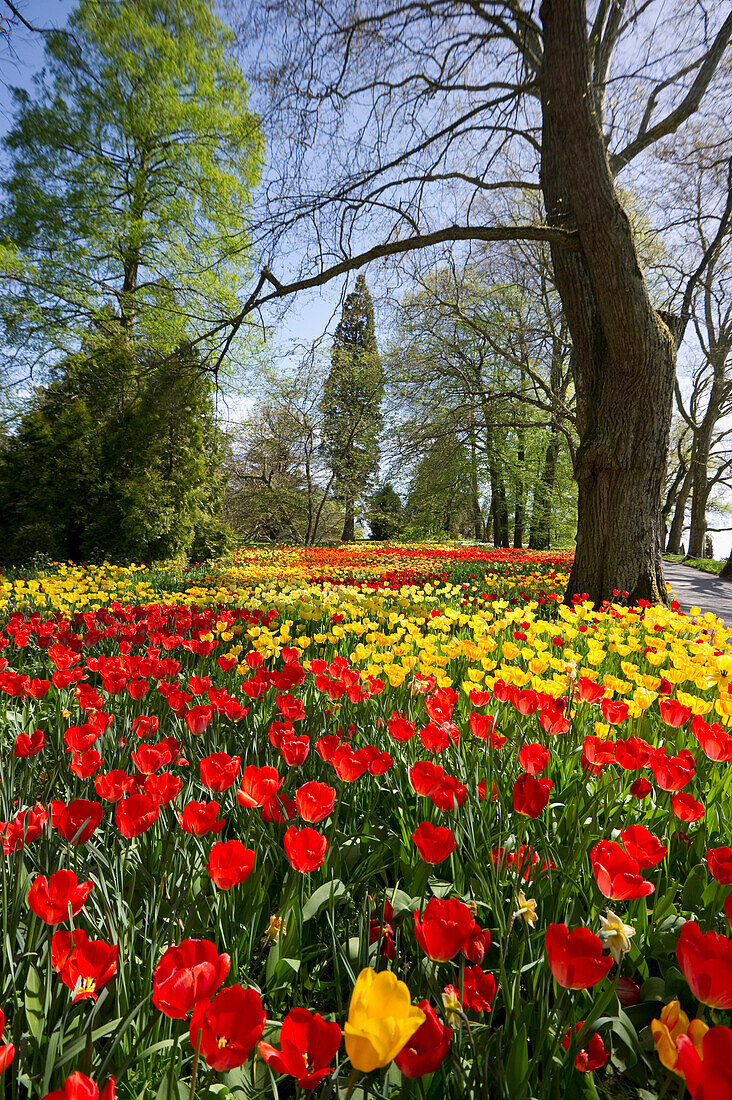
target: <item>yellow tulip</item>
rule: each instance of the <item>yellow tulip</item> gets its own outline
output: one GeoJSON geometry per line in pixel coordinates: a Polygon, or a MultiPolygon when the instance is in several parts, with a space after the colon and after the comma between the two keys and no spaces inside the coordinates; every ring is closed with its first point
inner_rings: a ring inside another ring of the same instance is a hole
{"type": "Polygon", "coordinates": [[[695,1019],[690,1022],[688,1017],[676,999],[663,1007],[660,1019],[653,1019],[650,1026],[659,1059],[666,1068],[682,1077],[677,1069],[678,1055],[676,1040],[680,1035],[687,1035],[701,1056],[702,1040],[709,1028],[701,1019],[695,1019]]]}
{"type": "Polygon", "coordinates": [[[359,975],[352,994],[348,1018],[344,1030],[346,1050],[353,1067],[365,1073],[386,1065],[399,1053],[425,1020],[425,1014],[411,1003],[411,996],[407,986],[390,971],[377,972],[366,967],[359,975]]]}

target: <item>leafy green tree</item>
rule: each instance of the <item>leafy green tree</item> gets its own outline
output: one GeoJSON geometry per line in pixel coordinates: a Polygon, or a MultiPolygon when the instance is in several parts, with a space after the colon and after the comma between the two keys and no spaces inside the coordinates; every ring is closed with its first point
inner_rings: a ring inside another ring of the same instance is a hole
{"type": "Polygon", "coordinates": [[[382,421],[381,406],[384,389],[384,377],[376,341],[372,300],[363,275],[358,275],[353,292],[347,296],[335,334],[332,352],[331,369],[325,384],[322,404],[323,418],[323,453],[335,479],[335,497],[343,505],[345,516],[341,541],[354,541],[356,504],[379,465],[379,438],[382,421]]]}
{"type": "Polygon", "coordinates": [[[403,522],[403,508],[401,498],[389,482],[378,487],[370,496],[367,516],[371,530],[371,540],[383,541],[395,538],[400,532],[403,522]]]}
{"type": "Polygon", "coordinates": [[[65,362],[62,377],[37,391],[15,435],[7,439],[0,455],[0,562],[20,565],[39,552],[58,559],[160,560],[189,553],[198,558],[215,555],[225,546],[227,535],[217,519],[223,488],[220,475],[221,443],[214,415],[211,380],[188,345],[170,356],[163,367],[139,359],[125,344],[81,352],[65,362]]]}
{"type": "Polygon", "coordinates": [[[473,471],[469,450],[454,432],[447,432],[428,445],[414,470],[405,509],[408,525],[407,534],[411,537],[458,537],[462,534],[473,534],[473,471]]]}
{"type": "Polygon", "coordinates": [[[249,238],[246,213],[260,172],[264,146],[258,117],[247,109],[247,83],[230,53],[231,35],[205,0],[81,0],[69,20],[68,33],[52,32],[46,36],[46,64],[31,93],[15,88],[15,122],[4,142],[10,165],[0,217],[0,257],[12,258],[12,271],[0,304],[0,320],[8,346],[25,350],[28,360],[52,365],[62,355],[89,345],[92,331],[101,345],[117,337],[163,354],[203,333],[235,307],[236,292],[248,269],[249,238]]]}

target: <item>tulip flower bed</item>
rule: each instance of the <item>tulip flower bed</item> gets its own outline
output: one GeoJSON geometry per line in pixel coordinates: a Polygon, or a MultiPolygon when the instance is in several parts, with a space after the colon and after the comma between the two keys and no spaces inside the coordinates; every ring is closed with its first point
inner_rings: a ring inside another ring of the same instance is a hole
{"type": "Polygon", "coordinates": [[[0,1077],[6,1096],[76,1100],[291,1097],[542,1098],[694,1096],[695,1100],[732,1099],[732,830],[729,813],[732,752],[732,633],[712,616],[686,616],[672,609],[562,602],[568,556],[417,546],[324,551],[241,552],[233,563],[195,570],[65,566],[0,581],[2,964],[0,971],[0,1077]]]}

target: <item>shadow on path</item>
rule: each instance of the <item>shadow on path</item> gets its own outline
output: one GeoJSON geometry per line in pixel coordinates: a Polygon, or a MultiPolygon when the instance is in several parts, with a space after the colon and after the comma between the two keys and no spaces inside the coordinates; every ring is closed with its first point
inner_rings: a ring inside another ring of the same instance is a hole
{"type": "Polygon", "coordinates": [[[688,612],[692,606],[699,607],[702,612],[711,611],[724,620],[728,625],[732,626],[732,582],[723,580],[713,574],[707,574],[693,568],[664,562],[664,572],[666,580],[671,586],[671,591],[678,600],[682,611],[688,612]]]}

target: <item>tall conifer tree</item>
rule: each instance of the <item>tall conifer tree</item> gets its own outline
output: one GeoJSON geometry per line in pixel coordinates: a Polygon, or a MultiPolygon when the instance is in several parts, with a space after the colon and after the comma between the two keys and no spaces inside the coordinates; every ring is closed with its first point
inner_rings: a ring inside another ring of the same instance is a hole
{"type": "Polygon", "coordinates": [[[344,508],[343,542],[354,540],[356,505],[379,465],[379,438],[382,422],[381,405],[384,389],[384,377],[376,341],[372,300],[364,276],[359,274],[354,290],[345,300],[333,343],[331,369],[326,382],[322,408],[324,414],[323,451],[334,478],[336,498],[344,508]]]}

